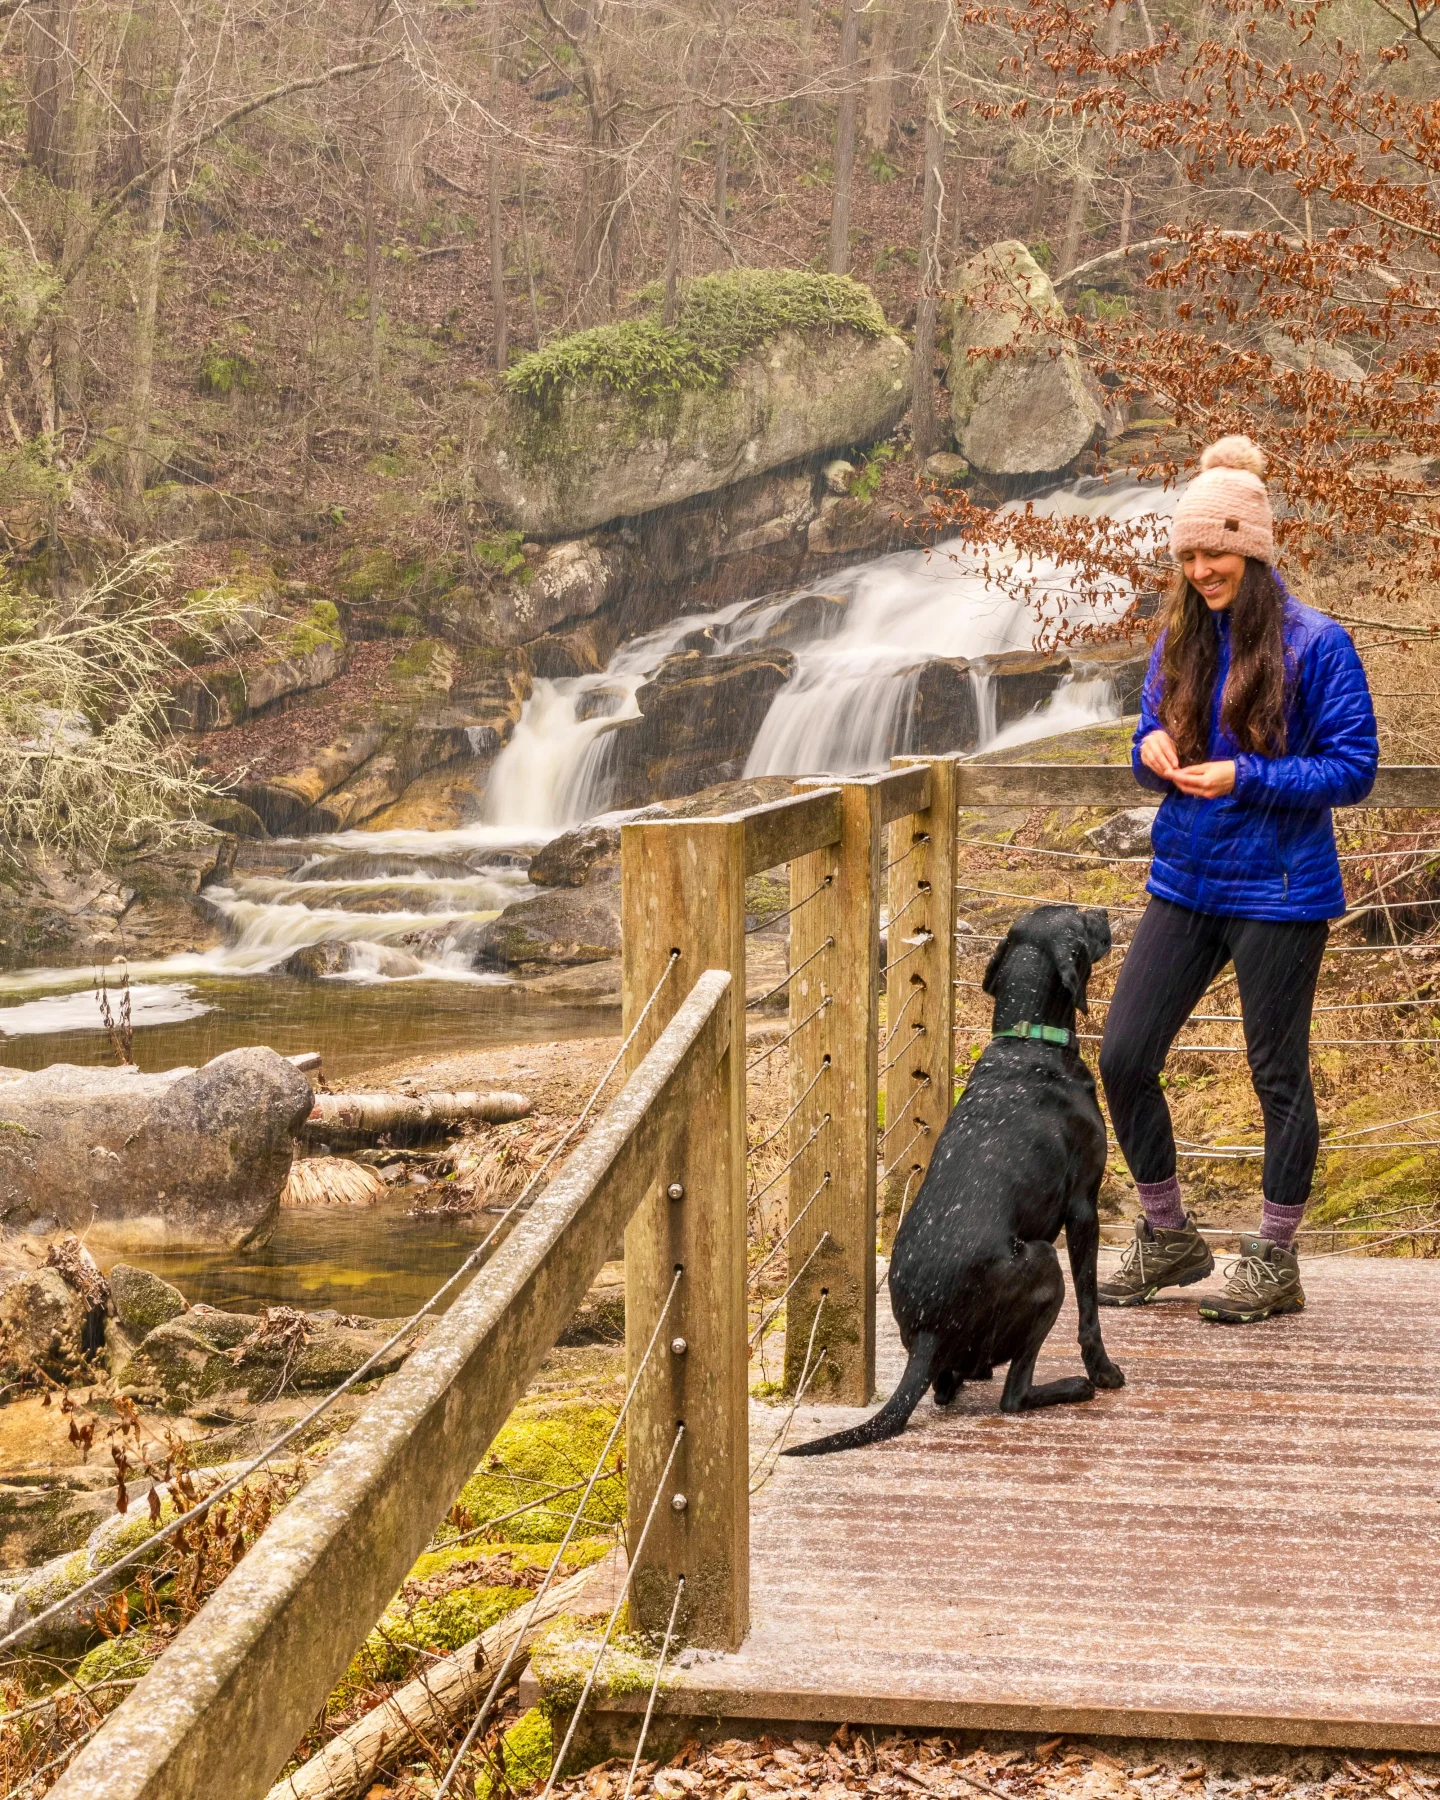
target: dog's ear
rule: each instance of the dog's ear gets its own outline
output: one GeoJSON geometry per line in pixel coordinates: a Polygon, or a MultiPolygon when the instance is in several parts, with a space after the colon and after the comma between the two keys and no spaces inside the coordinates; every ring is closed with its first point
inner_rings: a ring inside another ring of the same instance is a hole
{"type": "MultiPolygon", "coordinates": [[[[1084,922],[1081,932],[1070,934],[1063,948],[1057,946],[1055,958],[1060,980],[1079,1013],[1088,1013],[1087,983],[1094,956],[1092,935],[1088,915],[1082,915],[1084,922]]],[[[1105,923],[1106,949],[1109,940],[1108,919],[1105,923]]]]}
{"type": "Polygon", "coordinates": [[[1112,946],[1111,928],[1107,912],[1101,908],[1089,908],[1082,911],[1082,919],[1091,951],[1092,964],[1107,955],[1112,946]]]}
{"type": "Polygon", "coordinates": [[[994,998],[1002,966],[1011,947],[1011,939],[1009,934],[997,945],[990,959],[982,980],[982,993],[994,998]]]}

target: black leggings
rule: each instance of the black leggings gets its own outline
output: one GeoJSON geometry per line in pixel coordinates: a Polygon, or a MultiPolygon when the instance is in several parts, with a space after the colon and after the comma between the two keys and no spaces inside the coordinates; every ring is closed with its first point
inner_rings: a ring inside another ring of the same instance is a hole
{"type": "Polygon", "coordinates": [[[1319,1130],[1309,1064],[1309,1029],[1315,989],[1328,930],[1327,922],[1271,922],[1200,913],[1151,897],[1126,954],[1107,1016],[1100,1056],[1100,1072],[1115,1131],[1133,1178],[1147,1184],[1168,1181],[1176,1172],[1175,1140],[1159,1077],[1174,1038],[1212,980],[1233,959],[1238,982],[1248,1062],[1265,1124],[1263,1193],[1273,1205],[1302,1206],[1309,1198],[1318,1150],[1319,1130]]]}

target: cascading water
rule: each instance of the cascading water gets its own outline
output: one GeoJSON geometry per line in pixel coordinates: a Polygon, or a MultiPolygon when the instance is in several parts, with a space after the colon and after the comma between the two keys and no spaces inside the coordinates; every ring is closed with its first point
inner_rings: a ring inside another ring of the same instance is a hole
{"type": "MultiPolygon", "coordinates": [[[[1026,601],[1005,593],[958,544],[942,542],[932,550],[896,552],[829,577],[823,591],[844,604],[839,630],[798,644],[794,673],[773,702],[745,766],[747,776],[858,772],[883,766],[906,742],[917,678],[927,659],[977,657],[1032,648],[1036,618],[1026,601]]],[[[607,764],[614,724],[640,716],[636,697],[641,684],[693,634],[703,634],[711,655],[731,655],[765,638],[785,613],[819,588],[760,602],[741,601],[714,613],[689,615],[621,647],[603,674],[539,682],[513,737],[495,763],[486,811],[493,824],[553,832],[593,816],[610,804],[607,764]]],[[[992,683],[974,671],[980,748],[995,748],[1114,717],[1117,703],[1110,682],[1094,677],[1068,680],[1032,715],[997,732],[992,683]]],[[[1086,480],[1030,502],[1038,513],[1129,518],[1169,511],[1174,497],[1136,483],[1086,480]]],[[[1024,569],[1025,579],[1046,597],[1046,619],[1095,618],[1095,609],[1077,597],[1070,568],[1037,561],[1024,569]]],[[[1127,602],[1117,596],[1110,616],[1120,616],[1127,602]]]]}
{"type": "MultiPolygon", "coordinates": [[[[620,646],[604,673],[537,682],[511,740],[493,766],[483,822],[452,831],[353,831],[276,850],[270,868],[245,867],[204,896],[227,941],[212,949],[129,965],[134,1021],[149,1067],[202,1059],[237,1044],[267,1042],[286,1049],[325,1047],[328,1068],[426,1046],[438,1053],[461,1042],[514,1041],[547,1030],[547,1014],[532,996],[474,968],[473,937],[500,909],[532,892],[525,877],[530,855],[547,837],[610,806],[618,728],[639,717],[638,691],[670,655],[693,646],[714,660],[781,640],[796,653],[793,674],[774,700],[749,757],[748,773],[847,772],[882,767],[912,727],[919,671],[928,659],[975,657],[1032,646],[1031,611],[988,581],[962,552],[942,542],[935,550],[895,553],[835,574],[819,589],[737,602],[713,612],[690,614],[620,646]],[[323,943],[336,955],[321,969],[285,976],[286,960],[323,943]],[[404,998],[415,981],[430,983],[423,1006],[404,998]]],[[[35,969],[0,976],[0,1062],[104,1057],[105,1037],[89,971],[35,969]]],[[[990,749],[1115,716],[1115,693],[1104,679],[1071,679],[1032,715],[998,730],[990,680],[972,671],[981,746],[990,749]]],[[[1034,502],[1037,510],[1129,517],[1168,510],[1174,497],[1128,483],[1088,481],[1034,502]]],[[[1039,566],[1027,572],[1049,597],[1049,616],[1064,616],[1073,603],[1069,570],[1039,566]]],[[[548,1014],[548,1028],[572,1035],[603,1028],[603,1018],[561,1008],[548,1014]]]]}

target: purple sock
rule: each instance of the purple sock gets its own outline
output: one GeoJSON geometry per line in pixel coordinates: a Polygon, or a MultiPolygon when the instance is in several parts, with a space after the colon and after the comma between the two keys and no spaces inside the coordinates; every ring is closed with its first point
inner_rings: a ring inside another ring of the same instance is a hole
{"type": "Polygon", "coordinates": [[[1282,1248],[1290,1250],[1306,1209],[1305,1203],[1291,1206],[1277,1205],[1267,1198],[1263,1201],[1260,1236],[1282,1248]]]}
{"type": "Polygon", "coordinates": [[[1152,1229],[1184,1229],[1186,1218],[1178,1175],[1173,1175],[1165,1181],[1156,1183],[1135,1182],[1144,1213],[1152,1229]]]}

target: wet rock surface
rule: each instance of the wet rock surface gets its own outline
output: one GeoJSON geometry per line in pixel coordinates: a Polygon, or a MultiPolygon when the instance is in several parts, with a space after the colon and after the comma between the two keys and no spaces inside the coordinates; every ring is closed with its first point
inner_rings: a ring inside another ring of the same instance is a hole
{"type": "Polygon", "coordinates": [[[9,1128],[0,1133],[0,1217],[11,1228],[53,1220],[50,1227],[86,1231],[88,1241],[123,1251],[126,1247],[241,1245],[259,1238],[273,1221],[291,1160],[293,1137],[313,1103],[310,1084],[290,1062],[269,1049],[229,1051],[199,1069],[144,1076],[137,1070],[54,1066],[3,1085],[3,1115],[9,1128]]]}
{"type": "Polygon", "coordinates": [[[611,754],[616,798],[623,806],[676,798],[740,776],[774,698],[789,679],[794,667],[793,653],[777,647],[712,659],[694,650],[669,658],[636,695],[642,718],[616,724],[611,754]]]}
{"type": "Polygon", "coordinates": [[[1026,651],[1016,651],[976,658],[971,666],[977,673],[990,677],[994,708],[994,726],[998,731],[1024,718],[1053,695],[1072,669],[1068,656],[1026,651]]]}
{"type": "Polygon", "coordinates": [[[620,889],[618,883],[560,889],[512,904],[481,930],[473,944],[476,962],[507,968],[522,965],[562,966],[603,961],[618,954],[621,946],[620,889]]]}

